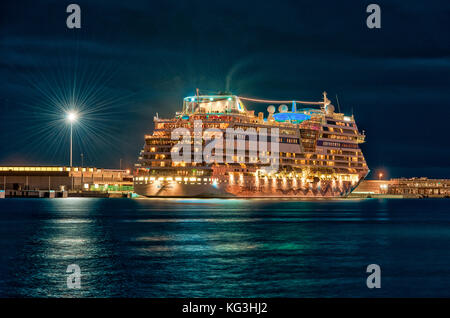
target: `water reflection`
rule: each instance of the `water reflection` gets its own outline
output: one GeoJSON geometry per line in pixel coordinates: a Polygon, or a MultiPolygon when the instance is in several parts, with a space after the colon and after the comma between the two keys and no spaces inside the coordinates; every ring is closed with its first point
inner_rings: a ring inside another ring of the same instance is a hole
{"type": "Polygon", "coordinates": [[[438,273],[446,271],[450,263],[449,256],[442,256],[440,246],[450,243],[449,216],[445,205],[434,201],[382,200],[344,200],[322,201],[205,199],[155,200],[72,199],[40,200],[19,200],[0,201],[3,213],[0,217],[3,254],[0,270],[0,296],[36,296],[97,297],[121,296],[136,297],[249,297],[386,296],[405,296],[400,292],[411,293],[403,276],[386,275],[387,287],[369,295],[364,283],[366,265],[372,263],[378,263],[395,273],[395,269],[404,267],[406,260],[421,259],[423,263],[408,264],[410,271],[405,274],[414,281],[414,269],[423,273],[427,268],[435,268],[428,281],[420,281],[441,297],[446,291],[434,283],[438,273]],[[79,264],[82,272],[82,290],[69,290],[66,286],[66,269],[69,264],[79,264]],[[434,213],[422,214],[432,206],[434,213]],[[16,247],[7,249],[7,244],[16,247]]]}

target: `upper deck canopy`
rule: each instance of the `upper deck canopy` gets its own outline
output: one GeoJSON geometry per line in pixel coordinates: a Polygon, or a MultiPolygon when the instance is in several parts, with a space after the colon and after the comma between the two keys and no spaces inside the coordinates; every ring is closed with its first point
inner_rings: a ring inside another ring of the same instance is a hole
{"type": "Polygon", "coordinates": [[[312,115],[325,111],[330,104],[325,91],[323,94],[323,101],[318,101],[314,102],[294,100],[290,101],[280,100],[269,100],[244,97],[225,93],[221,94],[207,95],[197,95],[185,97],[183,101],[183,115],[198,114],[247,114],[247,109],[241,100],[246,100],[252,102],[281,104],[280,113],[276,114],[275,108],[272,104],[268,108],[269,116],[279,122],[284,122],[286,121],[298,123],[310,119],[312,115]],[[297,111],[296,103],[301,104],[322,106],[319,109],[310,108],[297,111]],[[288,102],[292,102],[292,112],[287,112],[287,106],[283,104],[288,102]]]}
{"type": "Polygon", "coordinates": [[[234,95],[202,95],[198,96],[191,96],[184,98],[183,103],[183,114],[206,113],[245,113],[246,109],[244,105],[238,97],[234,95]]]}

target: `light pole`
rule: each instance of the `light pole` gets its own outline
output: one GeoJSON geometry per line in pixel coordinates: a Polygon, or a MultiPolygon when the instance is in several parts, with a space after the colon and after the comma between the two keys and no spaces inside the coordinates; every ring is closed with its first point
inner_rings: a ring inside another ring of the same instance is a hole
{"type": "Polygon", "coordinates": [[[84,168],[83,170],[84,164],[84,155],[85,154],[81,153],[81,183],[80,188],[81,186],[81,191],[83,191],[84,179],[84,168]]]}
{"type": "Polygon", "coordinates": [[[72,167],[72,154],[73,136],[73,124],[78,118],[78,116],[76,112],[74,111],[69,111],[67,114],[67,120],[69,121],[70,125],[70,167],[72,167]]]}

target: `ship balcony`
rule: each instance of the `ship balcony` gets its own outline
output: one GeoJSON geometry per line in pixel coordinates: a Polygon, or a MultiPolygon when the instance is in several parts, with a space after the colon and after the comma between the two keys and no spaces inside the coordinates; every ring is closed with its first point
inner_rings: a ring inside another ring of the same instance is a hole
{"type": "Polygon", "coordinates": [[[360,134],[358,135],[356,140],[358,144],[366,142],[365,141],[365,136],[366,138],[365,134],[360,134]]]}

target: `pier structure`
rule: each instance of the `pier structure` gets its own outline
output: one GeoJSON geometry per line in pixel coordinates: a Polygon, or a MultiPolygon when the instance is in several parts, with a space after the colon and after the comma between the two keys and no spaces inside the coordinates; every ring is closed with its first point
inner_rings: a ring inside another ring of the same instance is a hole
{"type": "Polygon", "coordinates": [[[108,193],[125,193],[133,191],[133,178],[129,170],[115,169],[106,169],[91,167],[40,166],[0,166],[0,197],[51,197],[84,196],[101,196],[108,193]]]}
{"type": "Polygon", "coordinates": [[[392,198],[396,197],[401,198],[423,198],[430,197],[441,198],[450,197],[450,179],[431,179],[424,177],[416,177],[412,178],[395,178],[388,180],[365,180],[361,182],[359,186],[355,189],[351,195],[351,197],[381,197],[392,198]]]}

